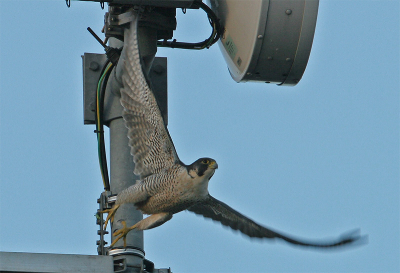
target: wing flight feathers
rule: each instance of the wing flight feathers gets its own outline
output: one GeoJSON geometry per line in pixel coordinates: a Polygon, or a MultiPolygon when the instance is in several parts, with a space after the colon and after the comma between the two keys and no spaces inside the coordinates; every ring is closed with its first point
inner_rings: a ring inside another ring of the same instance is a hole
{"type": "Polygon", "coordinates": [[[309,242],[292,238],[281,234],[262,226],[245,216],[241,214],[224,203],[210,196],[206,201],[197,203],[189,208],[188,210],[195,213],[219,222],[223,225],[230,227],[234,230],[238,230],[249,237],[262,238],[280,238],[292,244],[304,246],[327,248],[340,246],[348,244],[358,240],[361,238],[356,231],[342,236],[336,240],[329,242],[309,242]]]}
{"type": "Polygon", "coordinates": [[[137,37],[137,18],[131,22],[130,30],[127,30],[128,34],[125,35],[125,53],[126,59],[121,59],[124,63],[124,69],[122,77],[123,87],[121,90],[121,103],[124,108],[123,115],[128,132],[129,144],[135,165],[134,173],[142,179],[150,174],[157,173],[163,169],[173,165],[179,161],[174,145],[170,137],[153,93],[148,84],[142,70],[137,37]]]}

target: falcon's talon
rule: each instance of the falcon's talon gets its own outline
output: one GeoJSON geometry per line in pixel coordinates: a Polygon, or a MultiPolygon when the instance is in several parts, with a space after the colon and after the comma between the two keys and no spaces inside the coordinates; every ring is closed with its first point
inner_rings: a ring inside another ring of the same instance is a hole
{"type": "Polygon", "coordinates": [[[124,241],[124,248],[126,248],[126,237],[128,233],[132,230],[136,228],[136,224],[132,226],[127,228],[126,226],[126,222],[125,221],[121,221],[123,228],[122,228],[118,230],[113,233],[113,236],[115,236],[119,235],[112,243],[110,246],[111,247],[113,247],[122,237],[124,241]]]}
{"type": "Polygon", "coordinates": [[[118,203],[118,205],[114,205],[112,208],[101,211],[101,213],[106,213],[108,214],[106,220],[105,219],[104,230],[105,230],[107,226],[109,219],[111,224],[112,224],[114,220],[114,216],[116,211],[120,206],[118,203]]]}

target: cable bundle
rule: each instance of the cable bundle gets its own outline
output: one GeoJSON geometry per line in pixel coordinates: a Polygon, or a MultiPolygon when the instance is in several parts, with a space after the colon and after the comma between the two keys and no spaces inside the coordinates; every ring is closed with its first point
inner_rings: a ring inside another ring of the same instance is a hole
{"type": "Polygon", "coordinates": [[[95,120],[96,128],[95,132],[97,136],[98,146],[98,157],[104,188],[108,192],[110,189],[109,179],[108,172],[106,154],[105,148],[104,135],[104,120],[103,113],[105,92],[107,84],[108,79],[114,65],[111,61],[107,60],[101,72],[97,87],[96,94],[96,99],[95,120]]]}
{"type": "Polygon", "coordinates": [[[180,48],[185,49],[195,49],[199,50],[201,49],[208,48],[218,41],[220,37],[222,30],[219,20],[215,14],[207,5],[202,2],[194,2],[193,5],[196,5],[207,13],[209,22],[213,29],[211,34],[209,38],[201,42],[195,43],[177,42],[176,40],[170,41],[165,40],[161,41],[158,41],[157,46],[162,47],[180,48]]]}

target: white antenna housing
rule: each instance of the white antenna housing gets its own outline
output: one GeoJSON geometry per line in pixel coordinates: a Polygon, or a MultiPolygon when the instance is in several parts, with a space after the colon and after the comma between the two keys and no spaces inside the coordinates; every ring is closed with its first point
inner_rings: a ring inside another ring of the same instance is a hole
{"type": "Polygon", "coordinates": [[[279,85],[296,85],[301,79],[307,64],[312,45],[317,17],[319,0],[208,0],[212,9],[221,21],[224,31],[219,42],[220,48],[227,63],[232,78],[238,82],[254,81],[258,82],[275,83],[279,85]]]}

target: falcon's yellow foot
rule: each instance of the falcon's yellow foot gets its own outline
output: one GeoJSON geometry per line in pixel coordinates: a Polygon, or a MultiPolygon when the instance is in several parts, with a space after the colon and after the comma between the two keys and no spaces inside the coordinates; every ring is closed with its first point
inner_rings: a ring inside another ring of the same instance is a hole
{"type": "Polygon", "coordinates": [[[114,220],[114,216],[116,211],[119,207],[121,205],[114,205],[112,208],[104,210],[104,211],[101,212],[104,213],[108,213],[106,220],[105,219],[104,230],[105,230],[107,226],[108,220],[109,222],[109,219],[112,224],[114,220]]]}
{"type": "Polygon", "coordinates": [[[118,230],[112,234],[115,236],[119,235],[112,243],[110,246],[110,247],[114,246],[116,242],[123,238],[124,242],[124,248],[126,248],[126,237],[128,233],[132,230],[136,228],[137,224],[136,224],[132,226],[127,228],[126,226],[126,222],[125,221],[121,221],[123,228],[118,230]]]}

